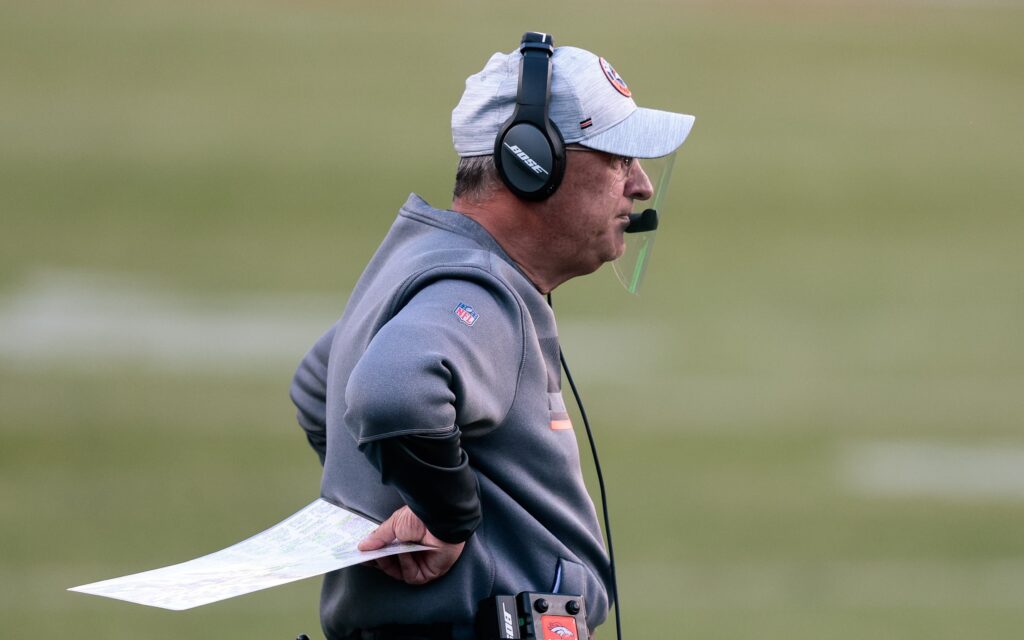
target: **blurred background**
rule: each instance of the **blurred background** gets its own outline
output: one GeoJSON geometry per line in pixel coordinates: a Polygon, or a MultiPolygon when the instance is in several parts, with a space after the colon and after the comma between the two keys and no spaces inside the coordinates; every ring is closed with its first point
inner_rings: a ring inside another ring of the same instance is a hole
{"type": "Polygon", "coordinates": [[[625,294],[609,268],[560,288],[554,296],[566,353],[588,404],[609,483],[626,637],[744,639],[1011,638],[1024,626],[1024,216],[1024,40],[1024,6],[1001,0],[633,2],[361,2],[182,0],[0,1],[0,618],[4,637],[288,639],[303,631],[319,638],[317,578],[185,612],[169,612],[64,591],[68,587],[187,560],[234,543],[278,521],[317,497],[319,468],[294,420],[287,392],[294,365],[341,310],[349,291],[410,190],[447,207],[455,162],[448,122],[465,80],[496,50],[512,50],[525,30],[540,30],[609,58],[643,105],[696,114],[698,123],[680,153],[654,262],[639,298],[625,294]]]}

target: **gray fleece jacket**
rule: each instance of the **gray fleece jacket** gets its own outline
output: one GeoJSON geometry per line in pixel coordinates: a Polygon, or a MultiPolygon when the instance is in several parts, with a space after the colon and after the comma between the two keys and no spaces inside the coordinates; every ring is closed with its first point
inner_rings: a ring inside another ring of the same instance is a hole
{"type": "Polygon", "coordinates": [[[424,586],[405,585],[368,566],[354,566],[326,575],[321,598],[321,621],[328,639],[356,629],[391,624],[455,623],[458,636],[468,637],[479,600],[494,595],[543,590],[584,595],[591,629],[607,618],[609,565],[594,507],[582,480],[577,443],[562,401],[558,338],[554,316],[546,301],[489,234],[474,221],[458,213],[434,209],[412,194],[354,289],[340,320],[316,343],[297,369],[291,392],[299,422],[323,463],[322,498],[381,521],[404,504],[399,492],[382,482],[381,475],[359,448],[373,441],[406,435],[445,436],[457,432],[478,481],[482,519],[450,573],[424,586]]]}

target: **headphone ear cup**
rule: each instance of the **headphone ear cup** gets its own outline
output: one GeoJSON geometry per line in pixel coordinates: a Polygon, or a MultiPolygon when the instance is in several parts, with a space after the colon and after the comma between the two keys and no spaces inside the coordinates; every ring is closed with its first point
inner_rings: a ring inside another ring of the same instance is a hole
{"type": "Polygon", "coordinates": [[[550,119],[548,111],[552,78],[552,58],[554,54],[554,40],[549,34],[526,32],[523,37],[520,50],[521,55],[519,83],[514,112],[502,127],[495,141],[493,156],[497,171],[502,180],[515,195],[523,199],[539,201],[551,196],[558,188],[565,170],[564,141],[559,130],[550,119]]]}
{"type": "Polygon", "coordinates": [[[554,129],[557,140],[553,139],[530,122],[517,122],[509,125],[499,136],[495,150],[495,161],[498,172],[505,184],[519,197],[530,200],[542,200],[552,195],[560,183],[564,170],[564,153],[559,132],[554,129]]]}

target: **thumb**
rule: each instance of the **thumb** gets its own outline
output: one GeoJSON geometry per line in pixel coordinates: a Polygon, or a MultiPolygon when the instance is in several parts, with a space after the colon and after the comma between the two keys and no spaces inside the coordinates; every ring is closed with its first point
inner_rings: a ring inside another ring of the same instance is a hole
{"type": "Polygon", "coordinates": [[[392,515],[358,544],[358,550],[363,551],[370,551],[380,549],[395,541],[394,524],[394,515],[392,515]]]}

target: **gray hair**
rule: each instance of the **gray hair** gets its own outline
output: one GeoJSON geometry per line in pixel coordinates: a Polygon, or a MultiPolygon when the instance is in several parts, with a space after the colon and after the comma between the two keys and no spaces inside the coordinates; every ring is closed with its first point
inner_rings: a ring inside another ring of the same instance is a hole
{"type": "Polygon", "coordinates": [[[498,176],[492,155],[482,155],[480,156],[460,157],[458,165],[453,193],[455,198],[464,198],[479,199],[487,197],[500,180],[498,176]]]}

